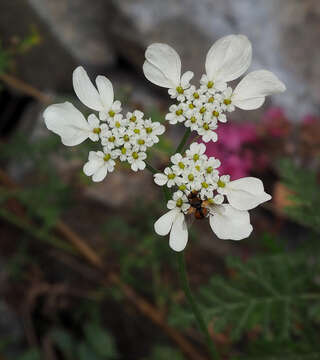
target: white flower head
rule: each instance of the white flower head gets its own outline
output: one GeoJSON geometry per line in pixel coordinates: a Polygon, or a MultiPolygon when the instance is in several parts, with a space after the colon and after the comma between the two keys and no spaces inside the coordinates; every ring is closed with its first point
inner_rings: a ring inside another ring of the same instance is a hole
{"type": "MultiPolygon", "coordinates": [[[[155,232],[161,236],[167,236],[170,232],[169,243],[170,247],[175,251],[179,252],[184,250],[187,244],[188,238],[188,231],[186,222],[184,214],[182,210],[182,206],[176,206],[168,212],[163,215],[158,219],[154,225],[155,232]]],[[[180,202],[177,203],[180,204],[180,202]]],[[[170,205],[171,208],[171,202],[170,205]]]]}
{"type": "Polygon", "coordinates": [[[185,100],[184,92],[190,85],[190,81],[194,74],[190,71],[188,71],[181,76],[181,62],[180,57],[176,51],[173,48],[166,44],[158,43],[154,43],[147,47],[145,54],[146,59],[143,65],[143,71],[147,79],[151,82],[161,87],[168,88],[172,98],[177,98],[179,102],[185,100]]]}
{"type": "Polygon", "coordinates": [[[96,83],[97,89],[93,84],[89,78],[87,73],[81,65],[74,70],[73,75],[73,84],[74,90],[80,101],[89,108],[99,112],[99,116],[101,120],[106,120],[107,118],[115,116],[115,114],[121,112],[121,103],[118,101],[114,101],[114,95],[113,88],[112,84],[109,79],[104,76],[99,75],[96,79],[96,83]]]}
{"type": "Polygon", "coordinates": [[[147,157],[147,156],[145,152],[139,150],[139,148],[133,148],[132,151],[127,158],[132,170],[136,172],[139,170],[144,170],[146,166],[146,164],[144,161],[147,157]]]}
{"type": "Polygon", "coordinates": [[[92,180],[95,182],[100,182],[105,178],[107,174],[114,171],[115,163],[114,159],[117,157],[117,152],[104,150],[104,152],[100,151],[94,152],[96,151],[90,151],[89,154],[88,162],[84,165],[83,169],[84,173],[88,176],[92,176],[92,180]]]}

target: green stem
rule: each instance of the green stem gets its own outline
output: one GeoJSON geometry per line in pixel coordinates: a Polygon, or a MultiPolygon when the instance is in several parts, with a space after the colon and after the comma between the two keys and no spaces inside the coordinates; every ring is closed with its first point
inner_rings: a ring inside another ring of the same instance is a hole
{"type": "Polygon", "coordinates": [[[176,153],[181,153],[184,148],[187,141],[191,133],[191,132],[190,128],[187,128],[185,133],[178,146],[175,152],[176,153]]]}
{"type": "Polygon", "coordinates": [[[160,173],[160,171],[156,169],[148,163],[146,162],[145,161],[146,165],[146,169],[147,169],[153,174],[160,173]]]}
{"type": "Polygon", "coordinates": [[[204,335],[206,340],[207,345],[209,349],[212,359],[216,360],[220,359],[220,357],[209,334],[207,326],[204,320],[197,304],[192,294],[189,283],[186,270],[185,260],[183,251],[177,254],[178,260],[178,266],[180,279],[186,296],[197,321],[200,329],[204,335]]]}

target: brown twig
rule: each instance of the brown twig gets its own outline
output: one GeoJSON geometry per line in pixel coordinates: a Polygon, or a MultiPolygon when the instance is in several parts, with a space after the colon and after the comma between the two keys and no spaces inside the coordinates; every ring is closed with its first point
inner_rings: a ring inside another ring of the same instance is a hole
{"type": "Polygon", "coordinates": [[[8,86],[22,93],[30,96],[36,99],[40,102],[44,104],[48,104],[52,102],[52,98],[34,87],[11,75],[5,74],[0,74],[0,80],[2,81],[8,86]]]}
{"type": "MultiPolygon", "coordinates": [[[[155,324],[163,330],[173,342],[177,344],[183,353],[191,360],[206,360],[191,343],[180,333],[175,329],[168,325],[161,311],[141,297],[132,287],[122,281],[116,273],[109,272],[104,280],[104,285],[110,285],[110,283],[120,288],[126,297],[143,315],[147,317],[155,324]]],[[[99,270],[105,272],[105,268],[101,257],[88,245],[86,241],[77,234],[67,225],[61,221],[59,221],[56,227],[56,231],[72,244],[82,256],[85,259],[92,265],[99,270]]],[[[2,170],[0,168],[0,182],[11,189],[15,189],[19,188],[17,184],[2,170]]]]}

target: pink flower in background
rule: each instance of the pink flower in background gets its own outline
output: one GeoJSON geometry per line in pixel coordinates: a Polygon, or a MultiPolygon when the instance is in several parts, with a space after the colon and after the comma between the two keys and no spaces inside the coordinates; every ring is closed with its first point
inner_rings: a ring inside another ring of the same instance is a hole
{"type": "Polygon", "coordinates": [[[264,115],[262,120],[266,131],[268,134],[274,137],[284,137],[288,135],[290,131],[291,125],[288,119],[285,114],[283,109],[278,107],[276,107],[269,109],[264,115]]]}
{"type": "Polygon", "coordinates": [[[320,123],[320,118],[313,115],[306,115],[302,120],[302,124],[305,125],[314,125],[318,123],[319,121],[320,123]]]}
{"type": "Polygon", "coordinates": [[[251,149],[245,148],[246,145],[256,143],[259,139],[256,126],[251,123],[236,124],[234,123],[222,124],[217,130],[217,133],[219,138],[219,142],[210,142],[206,144],[207,148],[205,153],[209,156],[213,156],[221,160],[222,164],[219,170],[221,174],[230,174],[233,179],[237,179],[248,175],[252,169],[255,163],[254,155],[251,149]]]}

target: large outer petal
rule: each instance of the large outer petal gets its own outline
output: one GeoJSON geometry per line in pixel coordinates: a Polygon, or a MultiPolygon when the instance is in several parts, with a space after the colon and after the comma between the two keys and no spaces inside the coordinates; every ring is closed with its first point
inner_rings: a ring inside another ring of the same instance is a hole
{"type": "Polygon", "coordinates": [[[173,48],[166,44],[158,43],[154,43],[149,46],[146,50],[145,55],[147,61],[144,63],[143,70],[148,80],[157,85],[168,88],[174,88],[179,85],[180,81],[181,73],[181,62],[180,58],[178,54],[173,48]]]}
{"type": "Polygon", "coordinates": [[[87,73],[81,65],[74,70],[73,75],[73,84],[74,90],[79,99],[83,104],[92,109],[98,111],[102,111],[104,108],[101,98],[97,90],[89,78],[87,73]]]}
{"type": "Polygon", "coordinates": [[[228,82],[238,78],[247,70],[250,65],[252,56],[252,47],[250,42],[246,36],[242,35],[228,35],[216,41],[208,51],[206,59],[206,72],[209,79],[211,80],[228,82]]]}
{"type": "Polygon", "coordinates": [[[86,120],[80,111],[75,108],[71,103],[67,102],[64,103],[51,105],[45,110],[43,115],[45,123],[48,129],[55,133],[59,135],[63,144],[67,146],[73,146],[77,145],[81,143],[88,138],[90,131],[90,127],[86,120]]]}
{"type": "Polygon", "coordinates": [[[286,88],[284,84],[271,72],[266,70],[260,70],[258,71],[254,71],[245,76],[236,87],[232,96],[232,103],[236,106],[242,109],[247,110],[251,110],[259,108],[265,102],[265,97],[272,94],[284,92],[286,88]]]}
{"type": "Polygon", "coordinates": [[[155,231],[158,235],[163,236],[167,235],[170,232],[173,222],[180,211],[179,209],[175,208],[174,208],[160,217],[156,222],[154,226],[155,231]]]}
{"type": "Polygon", "coordinates": [[[271,199],[271,197],[269,194],[265,193],[263,184],[261,180],[253,177],[246,177],[233,181],[229,182],[226,186],[226,195],[228,200],[231,205],[237,209],[242,210],[249,210],[254,208],[260,204],[271,199]]]}
{"type": "Polygon", "coordinates": [[[231,205],[226,204],[222,205],[216,206],[215,207],[214,215],[210,215],[209,221],[212,229],[218,238],[226,240],[241,240],[248,237],[251,233],[253,229],[250,223],[250,217],[248,211],[241,211],[234,208],[231,205]]]}
{"type": "Polygon", "coordinates": [[[175,218],[172,226],[170,234],[169,243],[170,246],[173,250],[178,252],[183,251],[186,246],[188,239],[188,231],[184,215],[181,211],[175,218]]]}
{"type": "Polygon", "coordinates": [[[114,93],[112,84],[110,80],[104,76],[99,75],[96,79],[96,83],[99,93],[102,102],[104,106],[106,111],[108,111],[113,103],[114,97],[114,93]]]}

